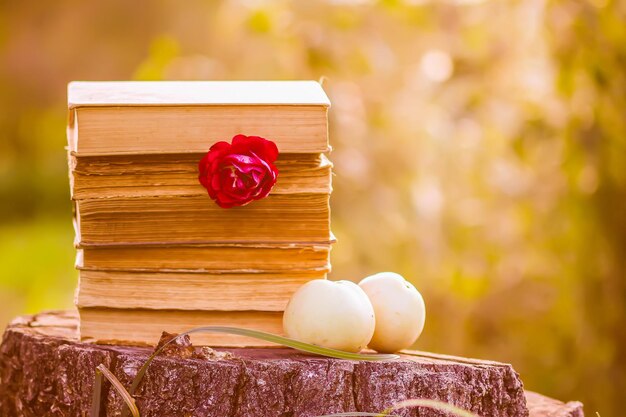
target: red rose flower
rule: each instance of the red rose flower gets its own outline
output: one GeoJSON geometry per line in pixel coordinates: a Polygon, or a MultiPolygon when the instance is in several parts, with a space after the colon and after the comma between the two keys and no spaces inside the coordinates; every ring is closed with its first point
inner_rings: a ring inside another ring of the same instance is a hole
{"type": "Polygon", "coordinates": [[[227,208],[246,205],[252,201],[261,199],[267,196],[276,182],[278,171],[274,163],[278,156],[278,149],[274,142],[255,136],[235,135],[230,144],[224,141],[216,142],[199,162],[199,181],[207,190],[210,197],[222,208],[227,208]]]}

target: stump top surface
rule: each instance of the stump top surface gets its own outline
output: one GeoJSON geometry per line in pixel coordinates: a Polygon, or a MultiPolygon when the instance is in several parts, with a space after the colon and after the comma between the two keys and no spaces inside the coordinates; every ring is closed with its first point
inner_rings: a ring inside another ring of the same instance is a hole
{"type": "MultiPolygon", "coordinates": [[[[47,311],[35,315],[18,317],[9,324],[9,328],[24,333],[46,337],[58,338],[68,342],[131,354],[151,353],[155,347],[151,346],[142,347],[137,346],[97,344],[80,341],[78,331],[78,313],[72,310],[65,311],[47,311]]],[[[260,348],[216,348],[216,350],[231,352],[238,358],[249,360],[261,360],[265,361],[278,360],[306,360],[343,361],[339,359],[328,358],[297,351],[293,349],[277,346],[276,347],[260,348]]],[[[399,361],[406,361],[437,365],[451,364],[456,366],[497,367],[511,368],[511,365],[494,361],[476,359],[412,350],[406,350],[401,352],[399,361]]],[[[155,339],[155,345],[159,341],[155,339]]]]}
{"type": "MultiPolygon", "coordinates": [[[[165,356],[156,358],[152,363],[135,396],[143,417],[158,416],[204,416],[263,417],[287,415],[295,417],[308,417],[350,411],[378,412],[397,402],[411,398],[435,399],[457,405],[481,416],[504,417],[583,417],[582,406],[579,402],[563,403],[534,393],[524,392],[521,380],[510,364],[413,351],[403,352],[398,360],[382,362],[340,360],[301,353],[291,348],[221,348],[216,351],[227,351],[233,353],[229,358],[165,356]]],[[[6,416],[83,416],[90,408],[96,365],[105,364],[125,386],[129,386],[137,371],[154,348],[112,345],[98,345],[78,341],[78,315],[70,310],[18,317],[6,329],[0,348],[0,409],[8,410],[6,416]]],[[[103,392],[104,416],[119,416],[123,402],[113,389],[103,392]]],[[[400,416],[440,417],[442,413],[427,409],[405,409],[397,412],[400,416]]]]}

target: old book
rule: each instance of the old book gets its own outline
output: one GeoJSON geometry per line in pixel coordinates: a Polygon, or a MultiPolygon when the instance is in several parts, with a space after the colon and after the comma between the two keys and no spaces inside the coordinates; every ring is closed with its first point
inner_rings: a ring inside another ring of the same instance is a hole
{"type": "Polygon", "coordinates": [[[77,250],[76,266],[80,269],[141,271],[185,272],[274,272],[295,270],[307,270],[328,271],[330,267],[329,254],[331,244],[304,245],[297,244],[272,246],[258,244],[240,245],[192,245],[169,246],[156,245],[150,246],[88,246],[77,250]]]}
{"type": "Polygon", "coordinates": [[[104,307],[128,309],[142,308],[149,309],[213,310],[229,311],[238,310],[283,311],[292,295],[298,287],[314,279],[326,279],[326,271],[293,271],[277,273],[173,273],[81,270],[76,301],[77,307],[104,307]]]}
{"type": "Polygon", "coordinates": [[[169,244],[234,243],[259,242],[268,243],[327,243],[331,240],[329,194],[302,194],[284,195],[276,194],[242,207],[223,209],[214,204],[207,196],[178,196],[113,198],[80,200],[75,202],[76,228],[76,245],[169,244]]]}
{"type": "MultiPolygon", "coordinates": [[[[235,312],[215,311],[153,310],[131,309],[89,308],[79,308],[80,324],[80,336],[83,341],[114,344],[151,345],[156,345],[163,331],[171,333],[180,333],[193,328],[203,326],[228,326],[253,329],[276,334],[282,334],[282,312],[239,311],[235,312]]],[[[192,342],[196,345],[235,347],[262,346],[276,346],[266,342],[241,336],[215,333],[197,333],[192,336],[192,342]]]]}
{"type": "MultiPolygon", "coordinates": [[[[206,191],[198,181],[198,161],[202,158],[203,154],[146,155],[79,156],[73,155],[69,156],[70,166],[70,181],[73,199],[87,199],[129,196],[194,195],[207,195],[206,191]]],[[[326,157],[320,154],[281,154],[276,163],[279,173],[279,179],[271,192],[275,194],[312,193],[331,193],[331,171],[332,165],[326,157]]]]}
{"type": "Polygon", "coordinates": [[[327,112],[330,102],[319,84],[312,81],[224,82],[72,82],[68,87],[69,122],[68,127],[69,150],[82,155],[204,153],[212,143],[221,140],[230,140],[235,134],[257,135],[274,141],[281,153],[319,153],[328,151],[327,112]]]}

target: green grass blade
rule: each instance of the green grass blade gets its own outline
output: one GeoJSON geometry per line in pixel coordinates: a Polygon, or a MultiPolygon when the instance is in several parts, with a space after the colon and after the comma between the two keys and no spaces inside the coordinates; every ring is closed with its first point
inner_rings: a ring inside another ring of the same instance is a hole
{"type": "Polygon", "coordinates": [[[337,358],[339,359],[376,361],[398,359],[399,355],[389,354],[364,354],[347,352],[330,348],[326,348],[269,333],[254,330],[231,327],[213,326],[201,327],[190,331],[189,333],[202,332],[212,332],[234,334],[258,339],[282,345],[306,352],[323,356],[337,358]]]}
{"type": "Polygon", "coordinates": [[[96,368],[101,372],[101,374],[105,376],[122,398],[128,407],[134,417],[140,417],[140,414],[134,399],[115,376],[103,363],[96,368]]]}

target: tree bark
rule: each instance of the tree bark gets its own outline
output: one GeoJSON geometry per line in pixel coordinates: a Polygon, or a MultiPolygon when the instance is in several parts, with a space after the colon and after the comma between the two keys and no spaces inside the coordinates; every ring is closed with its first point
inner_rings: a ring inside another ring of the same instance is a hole
{"type": "MultiPolygon", "coordinates": [[[[528,394],[529,408],[520,378],[510,365],[420,352],[404,353],[399,360],[383,362],[348,361],[306,355],[287,348],[221,349],[230,353],[213,358],[205,352],[184,354],[174,349],[153,361],[135,396],[142,417],[155,416],[250,416],[312,416],[350,411],[380,411],[401,400],[412,398],[425,398],[445,401],[483,416],[497,417],[501,416],[518,417],[530,416],[535,417],[582,417],[582,406],[578,403],[565,404],[534,394],[528,394]]],[[[78,341],[76,314],[68,312],[51,312],[17,318],[6,329],[0,349],[0,408],[3,416],[85,416],[89,414],[96,366],[103,362],[127,387],[153,348],[85,344],[78,341]]],[[[120,396],[105,382],[103,394],[102,416],[119,416],[123,405],[120,396]]],[[[441,416],[445,413],[422,408],[400,410],[396,414],[404,416],[441,416]]]]}

